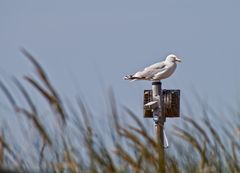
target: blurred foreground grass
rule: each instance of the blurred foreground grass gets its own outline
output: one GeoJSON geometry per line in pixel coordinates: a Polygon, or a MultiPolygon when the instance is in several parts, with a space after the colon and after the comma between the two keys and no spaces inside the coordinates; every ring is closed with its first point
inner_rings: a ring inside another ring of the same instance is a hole
{"type": "MultiPolygon", "coordinates": [[[[19,124],[22,128],[15,139],[10,139],[15,135],[10,135],[9,126],[5,127],[1,127],[0,140],[0,168],[7,168],[22,171],[28,170],[38,172],[54,172],[58,173],[67,172],[79,173],[77,172],[92,173],[98,172],[109,173],[126,173],[130,172],[143,173],[159,173],[162,169],[160,152],[162,147],[155,142],[154,138],[142,120],[142,116],[135,115],[129,108],[119,108],[116,103],[112,92],[109,93],[109,111],[105,122],[96,121],[95,116],[85,102],[78,97],[75,103],[68,102],[64,102],[49,80],[45,72],[36,60],[23,48],[22,53],[30,60],[37,72],[37,76],[24,76],[25,81],[14,78],[12,81],[21,93],[27,105],[20,104],[17,96],[8,88],[8,83],[0,81],[0,87],[3,92],[10,103],[14,113],[18,116],[19,124]],[[36,105],[33,100],[30,92],[23,82],[26,82],[39,93],[46,103],[51,108],[51,112],[45,113],[41,111],[47,109],[36,105]],[[124,112],[124,116],[131,120],[133,123],[124,122],[119,112],[124,112]]],[[[173,127],[174,140],[171,145],[175,152],[170,152],[166,149],[165,162],[165,168],[168,173],[188,172],[190,173],[197,172],[206,173],[204,172],[223,173],[229,172],[236,173],[240,173],[240,125],[238,121],[231,123],[222,122],[217,124],[207,117],[216,116],[213,111],[206,110],[202,111],[209,116],[203,116],[201,124],[188,116],[183,116],[181,121],[183,125],[173,127]]],[[[232,112],[228,112],[230,117],[232,112]]]]}

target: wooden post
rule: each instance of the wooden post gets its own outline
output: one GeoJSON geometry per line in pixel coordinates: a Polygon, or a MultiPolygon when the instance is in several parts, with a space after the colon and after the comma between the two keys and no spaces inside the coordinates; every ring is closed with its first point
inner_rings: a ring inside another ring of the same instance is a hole
{"type": "Polygon", "coordinates": [[[161,86],[161,82],[160,81],[158,82],[152,82],[152,91],[153,101],[157,101],[158,102],[158,106],[153,112],[153,119],[155,123],[155,128],[156,140],[160,147],[159,158],[159,170],[161,173],[165,173],[165,163],[164,144],[164,134],[163,134],[165,118],[164,115],[163,98],[163,94],[161,86]]]}
{"type": "MultiPolygon", "coordinates": [[[[164,152],[165,146],[164,142],[166,137],[164,135],[164,124],[166,120],[166,118],[171,118],[180,117],[180,90],[165,90],[167,89],[162,90],[161,82],[159,81],[156,81],[152,82],[152,90],[144,90],[144,99],[143,103],[144,107],[144,118],[153,118],[155,125],[155,129],[156,141],[158,145],[158,150],[159,166],[158,164],[159,169],[158,172],[162,173],[166,173],[165,162],[165,154],[164,152]]],[[[168,143],[166,139],[166,143],[168,147],[168,143]]]]}

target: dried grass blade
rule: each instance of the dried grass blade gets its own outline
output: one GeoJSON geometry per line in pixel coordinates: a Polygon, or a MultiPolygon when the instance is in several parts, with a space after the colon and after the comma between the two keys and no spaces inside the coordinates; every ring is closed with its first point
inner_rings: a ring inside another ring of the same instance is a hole
{"type": "Polygon", "coordinates": [[[158,148],[158,145],[155,140],[146,133],[146,131],[142,130],[139,129],[132,126],[128,126],[130,130],[131,129],[134,130],[136,132],[146,139],[148,143],[150,143],[154,148],[158,148]]]}
{"type": "Polygon", "coordinates": [[[120,131],[120,135],[128,139],[133,142],[133,144],[140,146],[142,146],[145,144],[142,144],[141,139],[138,138],[140,137],[138,137],[132,133],[127,130],[128,129],[121,128],[120,131]]]}
{"type": "Polygon", "coordinates": [[[142,130],[142,131],[146,132],[147,131],[143,124],[140,120],[128,107],[124,107],[124,108],[131,117],[132,119],[133,117],[133,119],[138,125],[142,130]]]}
{"type": "Polygon", "coordinates": [[[50,83],[46,74],[41,66],[36,60],[26,49],[22,48],[21,51],[31,62],[34,66],[37,71],[37,73],[40,78],[45,84],[54,96],[58,99],[59,99],[57,94],[55,90],[50,83]]]}
{"type": "Polygon", "coordinates": [[[77,99],[77,103],[80,110],[81,111],[84,123],[83,124],[85,125],[85,129],[87,129],[88,133],[91,133],[92,135],[92,131],[91,124],[89,119],[89,115],[91,118],[91,113],[87,111],[87,109],[85,105],[82,100],[78,97],[77,99]]]}
{"type": "Polygon", "coordinates": [[[17,105],[15,100],[14,99],[12,95],[5,85],[4,84],[4,83],[0,81],[0,87],[4,94],[5,94],[11,105],[15,110],[17,109],[17,105]]]}
{"type": "Polygon", "coordinates": [[[63,106],[59,97],[56,91],[49,81],[47,76],[43,69],[40,65],[35,59],[26,49],[22,48],[21,51],[32,63],[37,71],[37,73],[40,78],[44,83],[51,93],[51,94],[54,98],[56,105],[55,104],[55,109],[60,115],[63,122],[63,123],[67,122],[65,121],[66,117],[66,114],[63,108],[63,106]]]}
{"type": "MultiPolygon", "coordinates": [[[[153,163],[157,161],[158,160],[153,158],[155,158],[153,153],[151,153],[151,152],[146,144],[142,143],[140,138],[133,133],[126,129],[121,128],[120,131],[120,135],[124,137],[128,140],[132,142],[133,143],[129,144],[130,146],[132,144],[132,146],[134,149],[135,150],[139,153],[143,155],[153,163]]],[[[161,148],[160,146],[157,146],[153,149],[159,153],[161,148]]]]}
{"type": "Polygon", "coordinates": [[[117,130],[117,134],[119,131],[118,131],[120,128],[120,120],[118,115],[117,104],[116,106],[116,101],[113,90],[114,89],[110,88],[109,93],[109,97],[110,103],[111,113],[113,120],[113,125],[116,130],[117,130]]]}
{"type": "Polygon", "coordinates": [[[6,142],[3,138],[0,138],[0,142],[2,145],[4,150],[5,148],[6,150],[18,165],[22,170],[23,168],[24,162],[21,160],[20,160],[19,156],[15,154],[11,148],[6,142]]]}
{"type": "Polygon", "coordinates": [[[129,164],[129,166],[131,166],[134,170],[135,168],[136,172],[141,172],[140,165],[135,161],[136,160],[132,158],[126,151],[121,148],[123,147],[117,146],[117,148],[115,152],[118,156],[122,158],[123,160],[129,164]]]}
{"type": "Polygon", "coordinates": [[[27,110],[20,108],[19,107],[19,112],[20,112],[27,116],[27,118],[29,118],[35,126],[38,131],[40,135],[41,137],[42,135],[43,141],[44,141],[49,144],[50,147],[52,144],[52,142],[49,136],[45,130],[43,125],[41,123],[39,119],[32,113],[27,111],[27,110]]]}
{"type": "Polygon", "coordinates": [[[45,97],[47,101],[50,101],[48,102],[55,105],[56,104],[56,100],[55,100],[54,96],[53,96],[44,89],[42,89],[44,88],[39,85],[41,84],[39,84],[31,77],[25,76],[24,78],[34,87],[45,97]]]}
{"type": "Polygon", "coordinates": [[[21,47],[21,52],[28,58],[35,67],[35,70],[36,68],[38,74],[42,80],[46,82],[47,81],[48,81],[47,77],[43,69],[40,65],[35,59],[26,49],[22,48],[21,47]]]}
{"type": "Polygon", "coordinates": [[[196,128],[204,137],[205,139],[208,143],[209,144],[211,144],[211,142],[208,137],[208,136],[205,131],[202,127],[199,126],[201,125],[199,125],[192,119],[188,117],[184,116],[182,116],[184,120],[190,123],[191,125],[192,123],[192,126],[196,128]]]}
{"type": "Polygon", "coordinates": [[[189,133],[184,130],[179,128],[175,126],[174,127],[174,133],[179,137],[183,139],[194,147],[199,153],[201,157],[201,168],[203,169],[205,164],[208,163],[208,160],[206,155],[204,147],[202,150],[201,146],[195,138],[189,133]]]}
{"type": "Polygon", "coordinates": [[[62,120],[65,124],[65,116],[64,112],[57,99],[50,93],[41,87],[33,78],[26,76],[25,79],[40,92],[50,104],[54,109],[55,110],[59,113],[61,121],[62,120]]]}
{"type": "Polygon", "coordinates": [[[37,110],[32,100],[31,99],[31,98],[28,93],[20,82],[14,77],[13,80],[14,82],[21,92],[26,100],[32,111],[32,113],[33,111],[35,115],[39,115],[37,114],[37,110]]]}
{"type": "Polygon", "coordinates": [[[206,120],[204,121],[206,125],[209,129],[214,138],[226,154],[227,153],[228,153],[226,149],[221,140],[221,139],[218,134],[210,123],[210,121],[206,120]]]}
{"type": "Polygon", "coordinates": [[[39,154],[40,155],[39,158],[40,156],[39,162],[39,166],[41,170],[42,166],[42,165],[44,157],[44,150],[46,145],[45,141],[44,141],[39,154]]]}
{"type": "Polygon", "coordinates": [[[0,168],[4,163],[4,148],[3,143],[5,139],[4,138],[4,134],[3,129],[0,135],[0,168]]]}

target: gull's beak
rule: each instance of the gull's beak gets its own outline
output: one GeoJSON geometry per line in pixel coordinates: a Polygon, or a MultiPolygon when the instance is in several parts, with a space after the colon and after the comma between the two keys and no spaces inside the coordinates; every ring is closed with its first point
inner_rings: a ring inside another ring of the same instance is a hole
{"type": "Polygon", "coordinates": [[[180,62],[182,62],[181,59],[176,57],[175,60],[175,61],[180,62]]]}

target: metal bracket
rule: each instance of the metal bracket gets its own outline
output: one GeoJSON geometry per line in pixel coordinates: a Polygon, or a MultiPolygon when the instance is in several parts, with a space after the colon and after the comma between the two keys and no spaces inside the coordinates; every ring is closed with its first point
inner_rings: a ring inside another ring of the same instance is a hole
{"type": "Polygon", "coordinates": [[[149,102],[144,105],[144,109],[150,109],[154,110],[154,109],[158,108],[158,101],[152,101],[150,102],[149,102]]]}

